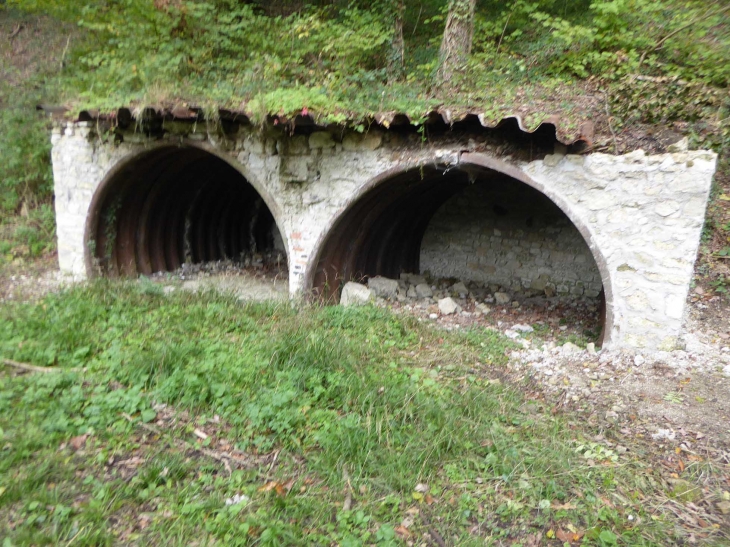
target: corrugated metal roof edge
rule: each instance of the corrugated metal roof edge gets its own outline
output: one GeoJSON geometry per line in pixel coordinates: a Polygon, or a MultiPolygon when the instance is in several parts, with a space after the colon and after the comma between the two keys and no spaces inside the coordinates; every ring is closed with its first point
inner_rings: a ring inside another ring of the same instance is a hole
{"type": "MultiPolygon", "coordinates": [[[[565,145],[583,143],[590,147],[593,143],[595,130],[593,121],[586,120],[576,129],[570,130],[560,123],[560,115],[547,116],[531,128],[525,125],[523,117],[518,114],[506,116],[499,119],[489,117],[483,112],[472,110],[464,110],[454,111],[448,108],[439,108],[428,111],[423,117],[415,120],[407,114],[396,112],[379,112],[369,117],[348,119],[346,123],[338,124],[326,123],[321,125],[314,114],[305,109],[295,116],[269,115],[266,121],[274,125],[329,127],[336,125],[375,124],[387,129],[393,127],[428,125],[440,122],[450,126],[476,119],[484,129],[500,129],[506,125],[515,123],[524,134],[531,134],[553,129],[557,141],[565,145]]],[[[72,121],[123,120],[130,124],[133,120],[156,118],[185,121],[204,120],[204,110],[198,107],[178,105],[171,107],[120,108],[114,111],[104,112],[92,109],[78,111],[78,115],[71,116],[72,121]]],[[[252,116],[248,112],[225,109],[218,109],[219,118],[248,123],[252,123],[252,116]]],[[[46,112],[57,118],[69,119],[68,113],[72,111],[66,107],[39,105],[38,109],[46,112]]]]}

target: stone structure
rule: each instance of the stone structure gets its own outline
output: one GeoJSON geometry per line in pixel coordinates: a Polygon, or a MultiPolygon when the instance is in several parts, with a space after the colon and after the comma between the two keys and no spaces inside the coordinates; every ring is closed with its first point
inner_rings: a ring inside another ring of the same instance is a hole
{"type": "MultiPolygon", "coordinates": [[[[717,156],[709,151],[681,151],[648,157],[641,149],[623,156],[565,154],[562,144],[530,160],[509,152],[485,136],[447,134],[424,143],[420,136],[378,129],[367,133],[318,131],[290,136],[283,131],[261,131],[244,125],[232,131],[207,131],[203,124],[164,122],[163,130],[151,138],[130,128],[116,131],[116,138],[103,137],[92,122],[75,122],[56,127],[52,137],[60,268],[78,278],[95,274],[95,257],[102,256],[99,225],[103,220],[106,232],[124,231],[132,248],[113,251],[138,264],[134,272],[157,268],[152,249],[163,247],[169,234],[184,233],[169,245],[178,249],[160,263],[174,264],[188,257],[188,237],[192,230],[185,215],[166,225],[165,202],[148,211],[147,180],[161,193],[176,193],[175,177],[191,176],[184,160],[192,154],[224,162],[240,175],[241,184],[249,183],[273,217],[288,259],[290,291],[292,295],[340,283],[362,275],[397,277],[398,273],[430,269],[433,273],[539,290],[549,287],[576,295],[595,295],[602,285],[606,300],[606,346],[671,349],[680,345],[683,315],[717,156]],[[135,218],[153,224],[115,222],[115,194],[124,195],[135,218]],[[482,203],[490,214],[478,215],[482,203]]],[[[197,256],[226,256],[254,238],[254,208],[230,211],[223,202],[206,217],[209,227],[199,233],[209,250],[200,249],[197,256]],[[238,220],[242,224],[234,242],[218,236],[213,227],[238,220]]],[[[195,208],[199,194],[191,191],[186,207],[195,208]]],[[[109,233],[105,245],[109,248],[117,234],[109,233]]],[[[117,258],[120,274],[127,267],[117,258]]]]}
{"type": "Polygon", "coordinates": [[[601,278],[588,246],[578,230],[563,212],[545,196],[527,185],[507,178],[496,185],[470,185],[443,205],[435,214],[426,231],[421,247],[420,268],[436,277],[451,277],[493,285],[499,285],[517,293],[527,290],[562,295],[598,297],[602,287],[601,278]]]}

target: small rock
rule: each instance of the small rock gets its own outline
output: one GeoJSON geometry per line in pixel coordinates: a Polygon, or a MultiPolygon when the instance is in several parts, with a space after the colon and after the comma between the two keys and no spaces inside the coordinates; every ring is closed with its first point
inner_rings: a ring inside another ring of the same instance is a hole
{"type": "Polygon", "coordinates": [[[593,343],[589,343],[586,345],[586,349],[589,355],[594,355],[596,354],[595,344],[593,343]]]}
{"type": "Polygon", "coordinates": [[[688,151],[688,137],[684,137],[675,143],[669,145],[667,149],[669,153],[679,153],[688,151]]]}
{"type": "Polygon", "coordinates": [[[524,324],[516,324],[511,327],[511,329],[516,331],[530,333],[534,332],[534,328],[532,326],[524,324]]]}
{"type": "Polygon", "coordinates": [[[730,513],[730,501],[723,501],[716,504],[721,513],[725,515],[729,515],[730,513]]]}
{"type": "Polygon", "coordinates": [[[415,287],[415,291],[418,298],[429,298],[433,296],[433,292],[429,285],[425,283],[420,283],[415,287]]]}
{"type": "Polygon", "coordinates": [[[507,304],[511,301],[511,297],[509,294],[502,292],[496,292],[495,291],[494,296],[496,303],[502,305],[507,304]]]}
{"type": "Polygon", "coordinates": [[[612,410],[611,411],[607,411],[605,415],[607,420],[609,420],[614,421],[618,419],[618,413],[612,410]]]}
{"type": "Polygon", "coordinates": [[[380,276],[369,278],[368,285],[369,289],[373,291],[376,296],[384,298],[395,298],[398,287],[398,281],[380,276]]]}
{"type": "Polygon", "coordinates": [[[520,303],[517,301],[513,301],[511,304],[512,308],[518,308],[520,307],[520,303]]]}
{"type": "Polygon", "coordinates": [[[461,297],[463,298],[467,296],[469,292],[468,289],[463,282],[458,282],[452,286],[452,291],[457,294],[461,297]]]}
{"type": "Polygon", "coordinates": [[[645,359],[644,357],[640,355],[636,355],[634,358],[634,362],[635,366],[640,366],[644,364],[645,363],[645,359]]]}
{"type": "Polygon", "coordinates": [[[657,440],[662,440],[666,439],[671,441],[675,439],[676,433],[669,429],[661,429],[661,428],[656,431],[658,432],[651,435],[652,439],[657,440]]]}
{"type": "Polygon", "coordinates": [[[479,303],[474,307],[478,310],[478,311],[485,315],[489,314],[491,312],[491,308],[485,304],[479,303]]]}
{"type": "Polygon", "coordinates": [[[343,287],[342,291],[340,304],[343,306],[358,305],[364,304],[373,299],[373,291],[364,285],[353,282],[349,282],[343,287]]]}
{"type": "Polygon", "coordinates": [[[417,285],[422,283],[426,283],[426,279],[423,275],[408,273],[401,273],[399,279],[404,280],[413,285],[417,285]]]}
{"type": "Polygon", "coordinates": [[[460,310],[460,307],[452,298],[448,297],[438,301],[438,305],[440,312],[444,315],[450,315],[460,310]]]}
{"type": "Polygon", "coordinates": [[[581,351],[581,349],[576,345],[570,342],[566,342],[566,343],[562,345],[562,352],[565,356],[566,355],[577,353],[581,351]]]}
{"type": "Polygon", "coordinates": [[[238,504],[242,503],[246,503],[250,501],[249,497],[243,494],[236,494],[231,498],[225,499],[225,505],[229,506],[238,504]]]}
{"type": "Polygon", "coordinates": [[[406,296],[409,298],[418,298],[418,295],[415,286],[412,285],[408,288],[406,296]]]}
{"type": "Polygon", "coordinates": [[[430,313],[432,314],[429,314],[429,318],[432,319],[436,319],[438,318],[438,314],[434,313],[430,313]]]}

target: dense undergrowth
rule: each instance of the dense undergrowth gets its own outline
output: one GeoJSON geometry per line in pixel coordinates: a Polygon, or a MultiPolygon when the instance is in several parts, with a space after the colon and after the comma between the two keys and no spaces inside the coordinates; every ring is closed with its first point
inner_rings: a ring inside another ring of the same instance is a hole
{"type": "Polygon", "coordinates": [[[317,545],[390,545],[421,538],[457,545],[510,544],[664,545],[681,540],[680,525],[654,501],[671,496],[640,451],[622,454],[596,441],[583,419],[551,413],[552,404],[526,389],[499,381],[511,342],[494,331],[477,329],[462,333],[447,333],[377,308],[296,308],[288,304],[246,304],[218,294],[163,293],[154,283],[98,283],[49,296],[38,304],[6,304],[0,307],[0,355],[50,368],[57,372],[14,376],[8,368],[0,374],[0,531],[10,545],[45,544],[101,545],[114,543],[187,544],[194,537],[202,544],[317,545]]]}

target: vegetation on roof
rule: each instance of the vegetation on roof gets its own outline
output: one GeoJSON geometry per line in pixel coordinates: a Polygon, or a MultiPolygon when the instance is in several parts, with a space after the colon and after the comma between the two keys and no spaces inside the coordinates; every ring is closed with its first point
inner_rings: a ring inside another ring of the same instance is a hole
{"type": "Polygon", "coordinates": [[[51,0],[9,0],[9,6],[47,14],[78,25],[84,32],[67,52],[60,81],[62,99],[77,107],[114,108],[131,104],[156,105],[179,102],[244,110],[261,119],[267,114],[294,114],[304,108],[327,121],[341,122],[383,111],[405,112],[416,119],[434,106],[446,104],[457,109],[478,109],[499,117],[521,107],[546,109],[535,114],[569,113],[576,96],[585,95],[585,80],[597,80],[595,89],[636,89],[640,96],[647,86],[659,91],[687,84],[700,102],[720,106],[709,87],[725,90],[730,82],[730,6],[722,2],[651,0],[549,0],[501,2],[494,0],[351,1],[337,0],[304,2],[217,0],[134,0],[79,2],[51,0]],[[445,82],[442,78],[442,40],[449,11],[469,2],[474,10],[469,39],[470,53],[445,82]]]}

